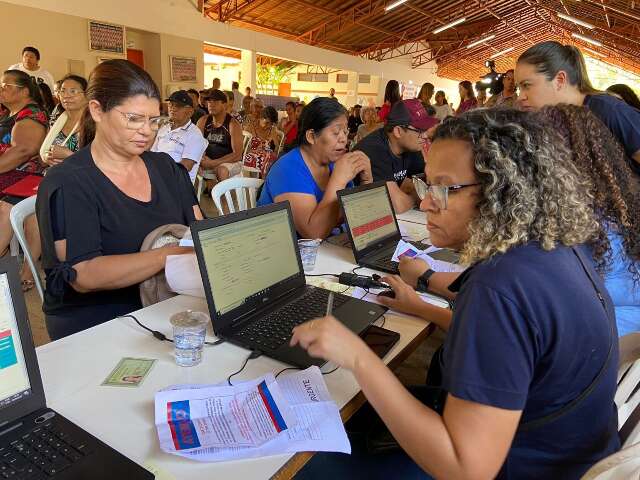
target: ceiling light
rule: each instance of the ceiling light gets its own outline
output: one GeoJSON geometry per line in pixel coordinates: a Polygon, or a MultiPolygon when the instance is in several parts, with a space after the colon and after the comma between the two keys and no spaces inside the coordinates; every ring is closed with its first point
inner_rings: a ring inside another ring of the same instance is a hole
{"type": "Polygon", "coordinates": [[[435,29],[433,32],[435,34],[441,33],[441,32],[460,24],[466,21],[465,17],[458,19],[435,29]]]}
{"type": "Polygon", "coordinates": [[[594,55],[602,57],[607,57],[607,55],[587,47],[583,47],[586,51],[594,55]]]}
{"type": "Polygon", "coordinates": [[[385,7],[385,11],[389,11],[403,4],[409,0],[398,0],[385,7]]]}
{"type": "Polygon", "coordinates": [[[491,35],[484,38],[474,42],[466,46],[468,47],[465,48],[469,49],[481,44],[482,43],[492,40],[494,37],[495,39],[495,35],[491,35]]]}
{"type": "Polygon", "coordinates": [[[602,46],[602,43],[600,42],[580,34],[576,33],[572,33],[572,37],[573,37],[600,47],[602,46]]]}
{"type": "Polygon", "coordinates": [[[591,29],[595,28],[595,26],[589,23],[571,16],[562,13],[556,12],[557,16],[563,19],[579,25],[589,29],[591,29]]]}
{"type": "Polygon", "coordinates": [[[503,50],[492,55],[488,58],[496,58],[512,51],[516,47],[510,47],[510,48],[503,50]]]}

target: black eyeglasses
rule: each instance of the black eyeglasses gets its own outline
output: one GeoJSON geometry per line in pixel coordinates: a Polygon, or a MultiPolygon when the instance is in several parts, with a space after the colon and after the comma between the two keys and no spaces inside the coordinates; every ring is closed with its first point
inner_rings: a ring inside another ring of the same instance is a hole
{"type": "Polygon", "coordinates": [[[426,130],[418,129],[411,126],[404,126],[400,128],[416,133],[421,137],[425,135],[426,134],[426,130]]]}

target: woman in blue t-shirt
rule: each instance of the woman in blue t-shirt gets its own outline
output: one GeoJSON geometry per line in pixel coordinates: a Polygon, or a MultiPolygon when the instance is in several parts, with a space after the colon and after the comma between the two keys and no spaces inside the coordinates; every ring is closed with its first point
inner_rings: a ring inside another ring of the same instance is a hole
{"type": "Polygon", "coordinates": [[[297,231],[300,236],[307,238],[326,238],[340,222],[340,210],[336,192],[352,185],[352,180],[358,176],[360,183],[368,183],[372,181],[371,167],[368,158],[360,152],[347,153],[348,135],[348,122],[346,109],[332,98],[317,98],[305,107],[299,120],[298,139],[298,147],[292,150],[275,162],[269,171],[257,204],[264,205],[288,200],[290,202],[297,231]]]}
{"type": "MultiPolygon", "coordinates": [[[[368,401],[404,452],[373,456],[354,447],[355,455],[317,454],[307,469],[317,464],[326,477],[422,478],[420,468],[436,478],[579,479],[593,464],[619,449],[615,395],[618,357],[617,333],[612,303],[583,244],[601,235],[587,185],[557,136],[531,113],[500,109],[478,109],[446,120],[438,127],[426,161],[427,190],[420,206],[427,214],[431,244],[461,251],[461,261],[471,265],[450,288],[459,291],[442,358],[444,402],[426,402],[428,396],[414,397],[366,344],[332,316],[316,319],[295,328],[291,344],[303,346],[313,356],[324,358],[352,371],[368,401]]],[[[314,478],[302,469],[299,478],[314,478]]],[[[397,277],[386,277],[385,281],[397,284],[397,277]]]]}
{"type": "Polygon", "coordinates": [[[547,41],[535,45],[526,50],[518,59],[515,71],[516,82],[519,87],[518,104],[525,109],[539,109],[544,106],[564,103],[587,107],[610,129],[614,136],[623,146],[632,169],[640,176],[640,112],[613,95],[597,90],[591,85],[580,49],[571,45],[563,45],[554,41],[547,41]]]}

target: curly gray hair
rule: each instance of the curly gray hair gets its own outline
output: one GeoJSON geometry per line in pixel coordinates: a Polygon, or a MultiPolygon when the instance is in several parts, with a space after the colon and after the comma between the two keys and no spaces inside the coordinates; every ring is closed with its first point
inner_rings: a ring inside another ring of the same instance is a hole
{"type": "Polygon", "coordinates": [[[455,139],[469,142],[472,146],[474,165],[482,193],[477,206],[480,214],[468,225],[470,237],[463,247],[461,259],[464,263],[473,263],[506,251],[515,246],[537,240],[544,250],[551,250],[559,243],[570,246],[587,242],[596,237],[600,227],[595,215],[587,181],[578,172],[569,152],[556,134],[545,126],[535,114],[509,109],[474,109],[458,117],[449,117],[436,129],[434,142],[440,139],[455,139]]]}

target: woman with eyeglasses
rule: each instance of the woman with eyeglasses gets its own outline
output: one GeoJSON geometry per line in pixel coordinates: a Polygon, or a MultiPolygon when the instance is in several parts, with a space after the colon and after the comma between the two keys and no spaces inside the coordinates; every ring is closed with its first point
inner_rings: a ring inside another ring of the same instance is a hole
{"type": "Polygon", "coordinates": [[[50,169],[39,189],[36,209],[42,242],[42,263],[47,278],[43,309],[50,338],[55,340],[141,308],[138,284],[163,270],[168,255],[180,254],[190,250],[172,245],[140,252],[141,245],[146,236],[157,227],[168,224],[188,224],[202,217],[188,173],[167,154],[146,151],[156,132],[167,118],[160,116],[160,94],[149,74],[127,60],[109,60],[98,65],[91,74],[85,94],[88,103],[81,120],[80,135],[81,149],[50,169]]]}
{"type": "Polygon", "coordinates": [[[311,321],[294,328],[291,344],[305,348],[311,355],[329,360],[351,371],[376,414],[360,421],[370,428],[379,419],[385,424],[364,434],[372,446],[386,440],[386,455],[369,456],[351,428],[353,455],[318,454],[296,478],[315,478],[313,474],[387,478],[430,478],[474,478],[525,479],[551,478],[578,479],[595,463],[619,449],[615,400],[618,348],[615,318],[610,298],[584,244],[598,237],[602,231],[591,204],[590,185],[584,180],[558,137],[532,114],[511,109],[481,109],[445,120],[437,129],[426,162],[426,183],[433,186],[420,207],[426,211],[432,244],[461,251],[462,262],[471,265],[451,288],[459,291],[442,356],[442,389],[422,387],[408,391],[368,346],[332,316],[311,321]],[[397,448],[390,453],[391,437],[397,441],[397,448]]]}
{"type": "MultiPolygon", "coordinates": [[[[0,192],[21,180],[30,173],[41,173],[45,167],[39,160],[38,151],[47,131],[48,119],[43,103],[40,87],[35,78],[19,70],[8,70],[3,73],[0,82],[0,102],[8,109],[9,115],[0,119],[0,192]]],[[[7,254],[13,233],[9,219],[11,208],[24,198],[0,194],[0,256],[7,254]]],[[[23,281],[28,281],[31,275],[28,267],[24,267],[21,275],[23,281]]]]}

